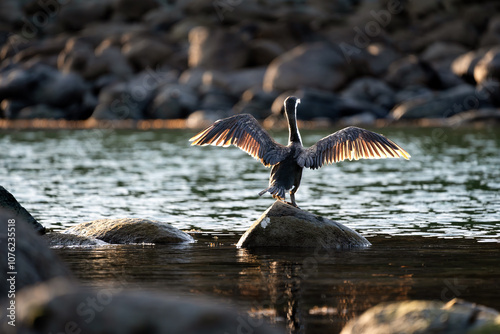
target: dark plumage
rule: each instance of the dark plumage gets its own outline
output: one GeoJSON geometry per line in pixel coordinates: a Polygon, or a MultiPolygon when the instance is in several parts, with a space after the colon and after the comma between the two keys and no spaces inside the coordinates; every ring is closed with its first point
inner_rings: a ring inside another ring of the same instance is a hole
{"type": "Polygon", "coordinates": [[[219,120],[206,129],[190,139],[193,145],[213,145],[226,147],[232,144],[247,152],[267,167],[272,166],[271,174],[268,188],[262,191],[259,195],[269,192],[275,198],[284,201],[286,192],[289,191],[292,205],[297,206],[294,195],[300,184],[303,167],[317,169],[324,165],[345,160],[360,159],[397,158],[402,157],[409,160],[410,155],[398,145],[382,135],[356,127],[347,127],[321,139],[315,144],[307,149],[303,147],[296,120],[297,105],[301,102],[296,97],[290,96],[284,101],[285,113],[288,120],[289,130],[289,141],[287,146],[282,145],[273,140],[270,136],[260,125],[254,117],[248,114],[242,114],[219,120]]]}

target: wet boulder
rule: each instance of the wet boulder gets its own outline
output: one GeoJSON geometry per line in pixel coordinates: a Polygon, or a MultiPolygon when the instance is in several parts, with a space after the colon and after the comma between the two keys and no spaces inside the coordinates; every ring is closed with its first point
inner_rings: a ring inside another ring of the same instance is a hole
{"type": "Polygon", "coordinates": [[[325,218],[294,207],[281,201],[276,201],[244,234],[237,243],[237,247],[247,248],[268,247],[318,248],[329,249],[345,249],[357,247],[366,247],[371,245],[369,241],[353,230],[341,224],[325,218]]]}
{"type": "Polygon", "coordinates": [[[56,279],[46,283],[37,285],[16,295],[17,314],[15,327],[6,324],[9,320],[6,316],[7,308],[2,305],[0,312],[1,317],[0,326],[4,334],[53,333],[97,333],[120,334],[145,333],[156,334],[164,333],[181,334],[251,333],[258,334],[275,334],[281,332],[266,325],[263,319],[255,319],[242,312],[235,311],[234,306],[199,297],[181,297],[161,292],[132,291],[119,286],[105,286],[95,289],[80,287],[65,280],[56,279]]]}
{"type": "Polygon", "coordinates": [[[122,218],[120,219],[103,219],[81,223],[63,231],[63,233],[72,234],[80,236],[98,239],[111,244],[126,244],[145,243],[164,244],[190,242],[194,242],[194,239],[188,234],[166,223],[153,220],[134,218],[122,218]]]}
{"type": "Polygon", "coordinates": [[[94,238],[71,234],[67,233],[51,232],[44,235],[43,237],[47,243],[51,247],[69,247],[80,246],[84,247],[91,246],[104,246],[109,244],[99,239],[94,238]]]}
{"type": "Polygon", "coordinates": [[[495,333],[500,332],[500,316],[497,311],[489,308],[460,300],[455,299],[445,304],[439,301],[406,301],[380,304],[371,308],[358,317],[350,321],[342,330],[341,334],[394,334],[398,333],[415,334],[419,333],[452,334],[495,333]]]}

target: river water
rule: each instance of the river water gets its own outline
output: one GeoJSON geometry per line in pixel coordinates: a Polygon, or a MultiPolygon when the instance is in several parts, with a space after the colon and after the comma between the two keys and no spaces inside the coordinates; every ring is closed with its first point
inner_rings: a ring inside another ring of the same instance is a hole
{"type": "MultiPolygon", "coordinates": [[[[44,225],[54,230],[60,230],[77,223],[101,218],[138,217],[164,221],[191,233],[199,242],[190,245],[164,246],[131,245],[88,249],[55,249],[85,285],[98,286],[113,283],[133,288],[160,290],[181,295],[201,294],[234,304],[254,317],[261,317],[291,333],[338,333],[347,320],[379,302],[409,299],[447,300],[458,297],[500,309],[500,129],[385,128],[377,130],[397,142],[412,155],[411,161],[396,159],[348,161],[313,171],[305,170],[296,199],[301,208],[337,221],[357,230],[371,241],[374,246],[362,250],[321,253],[312,251],[284,250],[248,251],[234,248],[238,238],[274,201],[270,196],[257,196],[258,192],[267,187],[269,170],[237,148],[191,147],[187,140],[195,133],[184,130],[132,131],[107,129],[44,131],[5,131],[0,134],[1,183],[44,225]]],[[[310,145],[331,131],[310,130],[302,133],[304,144],[310,145]]],[[[287,133],[275,131],[274,136],[280,142],[286,142],[287,133]]]]}

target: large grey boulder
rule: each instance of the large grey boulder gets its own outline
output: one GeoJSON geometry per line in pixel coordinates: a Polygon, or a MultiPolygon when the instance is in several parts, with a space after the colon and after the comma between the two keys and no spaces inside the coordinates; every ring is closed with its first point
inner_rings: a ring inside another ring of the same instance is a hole
{"type": "Polygon", "coordinates": [[[164,244],[190,242],[194,242],[194,239],[188,234],[166,223],[152,220],[137,218],[124,218],[120,219],[103,219],[81,223],[63,231],[63,233],[98,239],[106,242],[112,244],[152,243],[157,244],[164,244]]]}
{"type": "Polygon", "coordinates": [[[67,233],[51,232],[44,235],[43,238],[47,243],[51,247],[73,247],[77,246],[82,247],[95,247],[109,245],[109,244],[101,240],[94,238],[71,234],[67,233]]]}
{"type": "Polygon", "coordinates": [[[92,289],[80,287],[65,280],[57,279],[20,292],[16,297],[16,327],[8,325],[9,318],[6,317],[7,308],[2,305],[0,312],[0,331],[5,334],[58,333],[92,333],[125,334],[141,333],[156,334],[166,333],[175,334],[204,334],[237,333],[271,334],[280,332],[269,328],[262,319],[250,318],[247,314],[235,312],[234,307],[202,298],[182,298],[164,293],[125,290],[120,286],[111,286],[92,289]]]}
{"type": "Polygon", "coordinates": [[[355,247],[366,247],[371,245],[369,241],[353,230],[333,221],[297,208],[280,201],[276,201],[244,234],[237,243],[237,247],[249,248],[264,247],[322,248],[327,249],[343,249],[355,247]]]}
{"type": "Polygon", "coordinates": [[[35,229],[38,233],[43,234],[45,233],[45,227],[40,224],[16,199],[11,193],[4,188],[5,187],[0,186],[0,214],[8,219],[13,219],[17,221],[21,220],[35,229]]]}
{"type": "Polygon", "coordinates": [[[371,308],[358,317],[350,321],[342,330],[341,334],[394,334],[398,333],[413,334],[422,333],[445,334],[451,334],[496,333],[500,332],[500,316],[497,311],[489,308],[460,300],[454,299],[446,304],[440,301],[406,301],[380,304],[371,308]]]}

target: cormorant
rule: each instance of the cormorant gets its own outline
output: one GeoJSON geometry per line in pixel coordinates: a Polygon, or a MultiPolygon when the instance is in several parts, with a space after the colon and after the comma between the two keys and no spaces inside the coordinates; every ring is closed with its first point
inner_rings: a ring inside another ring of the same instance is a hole
{"type": "Polygon", "coordinates": [[[303,147],[301,137],[297,125],[296,117],[297,109],[300,99],[290,95],[284,102],[284,110],[288,121],[289,133],[289,140],[287,146],[282,145],[273,140],[252,115],[248,114],[241,114],[219,120],[206,129],[190,139],[193,145],[211,145],[227,147],[233,144],[257,159],[266,167],[272,167],[268,188],[258,194],[262,195],[267,192],[271,193],[274,198],[285,202],[285,193],[289,190],[292,205],[296,207],[295,194],[300,184],[303,167],[317,169],[325,165],[345,160],[360,159],[397,158],[402,157],[408,160],[410,156],[404,149],[384,136],[364,129],[352,126],[343,129],[321,139],[315,144],[307,149],[303,147]]]}

